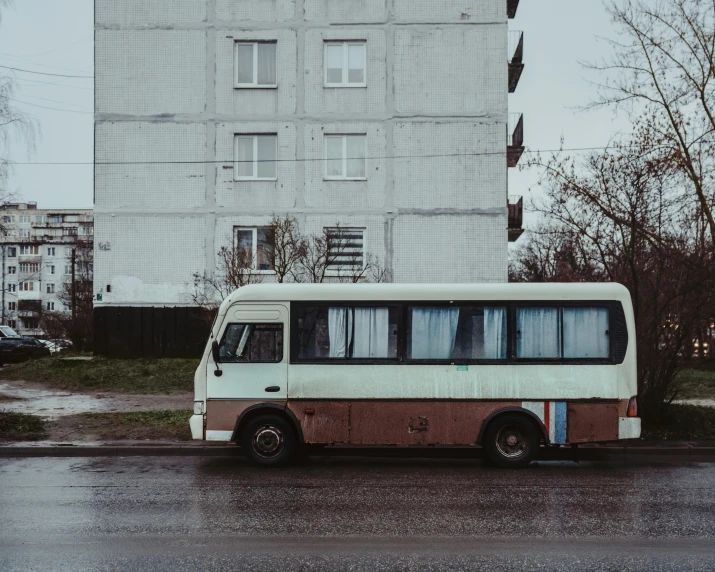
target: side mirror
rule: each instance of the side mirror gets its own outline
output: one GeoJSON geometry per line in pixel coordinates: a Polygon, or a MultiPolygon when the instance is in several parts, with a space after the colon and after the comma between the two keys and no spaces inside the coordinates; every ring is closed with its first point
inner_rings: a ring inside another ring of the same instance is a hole
{"type": "Polygon", "coordinates": [[[219,377],[223,374],[219,366],[220,360],[219,343],[215,340],[214,340],[211,347],[213,360],[216,368],[214,372],[215,376],[219,377]]]}

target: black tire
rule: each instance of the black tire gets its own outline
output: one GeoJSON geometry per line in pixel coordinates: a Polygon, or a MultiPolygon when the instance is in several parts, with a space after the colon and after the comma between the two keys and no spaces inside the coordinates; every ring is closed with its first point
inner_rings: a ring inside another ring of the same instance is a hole
{"type": "Polygon", "coordinates": [[[240,435],[240,445],[247,458],[254,463],[264,466],[282,466],[287,464],[295,457],[298,446],[296,432],[291,423],[283,417],[274,415],[258,415],[246,423],[240,435]]]}
{"type": "Polygon", "coordinates": [[[483,444],[488,460],[499,467],[516,469],[526,467],[538,456],[541,438],[541,433],[535,422],[524,415],[518,414],[505,414],[498,417],[490,423],[484,435],[483,444]]]}

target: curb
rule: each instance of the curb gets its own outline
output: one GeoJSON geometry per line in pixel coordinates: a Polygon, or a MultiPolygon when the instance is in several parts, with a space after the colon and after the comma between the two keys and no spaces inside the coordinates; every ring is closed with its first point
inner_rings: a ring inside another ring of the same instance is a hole
{"type": "MultiPolygon", "coordinates": [[[[236,446],[71,446],[54,445],[56,446],[0,446],[0,458],[59,457],[165,457],[169,456],[186,457],[242,457],[241,449],[236,446]]],[[[550,448],[542,449],[538,459],[544,461],[561,461],[588,462],[597,461],[620,462],[671,462],[680,463],[715,462],[715,447],[696,447],[687,445],[672,447],[645,446],[641,447],[586,447],[574,449],[568,448],[550,448]]],[[[443,450],[406,450],[398,451],[390,448],[389,457],[418,457],[471,458],[479,457],[480,453],[471,450],[457,449],[451,451],[443,450]]],[[[322,456],[345,456],[384,457],[385,451],[374,449],[351,449],[331,449],[317,453],[322,456]]]]}

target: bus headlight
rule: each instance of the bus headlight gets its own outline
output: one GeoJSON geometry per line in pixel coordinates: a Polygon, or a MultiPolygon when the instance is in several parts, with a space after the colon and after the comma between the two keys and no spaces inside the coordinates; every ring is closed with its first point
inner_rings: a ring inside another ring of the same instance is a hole
{"type": "Polygon", "coordinates": [[[195,401],[194,404],[193,413],[196,415],[202,415],[204,411],[203,410],[204,401],[195,401]]]}

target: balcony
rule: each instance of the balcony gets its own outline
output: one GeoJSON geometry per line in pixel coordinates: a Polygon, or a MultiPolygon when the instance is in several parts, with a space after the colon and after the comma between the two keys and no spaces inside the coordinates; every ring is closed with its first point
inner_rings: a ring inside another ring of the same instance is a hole
{"type": "Polygon", "coordinates": [[[516,242],[523,233],[523,196],[510,195],[508,198],[508,242],[516,242]]]}
{"type": "Polygon", "coordinates": [[[515,92],[524,68],[523,58],[524,40],[524,33],[521,31],[509,31],[509,49],[508,53],[511,58],[508,63],[508,81],[509,93],[515,92]]]}
{"type": "Polygon", "coordinates": [[[507,161],[508,167],[516,167],[525,149],[524,144],[524,125],[522,113],[510,113],[508,119],[508,126],[507,161]]]}
{"type": "Polygon", "coordinates": [[[507,0],[507,12],[508,18],[513,19],[516,15],[516,14],[519,4],[519,0],[507,0]]]}

